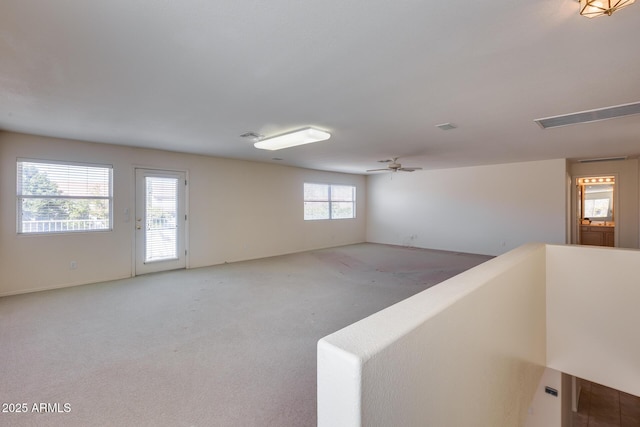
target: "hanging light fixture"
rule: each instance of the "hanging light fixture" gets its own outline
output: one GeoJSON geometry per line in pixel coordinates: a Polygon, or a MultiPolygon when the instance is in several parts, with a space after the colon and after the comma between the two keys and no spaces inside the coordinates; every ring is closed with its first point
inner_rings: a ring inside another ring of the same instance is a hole
{"type": "Polygon", "coordinates": [[[634,0],[580,0],[580,15],[592,18],[604,15],[610,16],[616,11],[632,4],[636,1],[634,0]]]}

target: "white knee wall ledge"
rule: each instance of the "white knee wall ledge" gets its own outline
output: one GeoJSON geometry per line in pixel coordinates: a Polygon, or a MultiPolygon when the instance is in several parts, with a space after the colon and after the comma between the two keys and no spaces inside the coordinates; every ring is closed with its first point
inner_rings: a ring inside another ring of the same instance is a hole
{"type": "Polygon", "coordinates": [[[531,244],[517,249],[446,281],[445,287],[438,285],[324,338],[318,342],[318,423],[319,427],[340,426],[453,426],[470,425],[513,426],[522,424],[545,365],[545,246],[531,244]]]}
{"type": "Polygon", "coordinates": [[[608,248],[528,244],[459,275],[322,339],[318,344],[318,423],[319,427],[391,426],[521,426],[526,424],[528,410],[546,367],[613,387],[640,396],[640,341],[629,338],[630,326],[639,324],[640,281],[637,277],[640,251],[608,248]]]}

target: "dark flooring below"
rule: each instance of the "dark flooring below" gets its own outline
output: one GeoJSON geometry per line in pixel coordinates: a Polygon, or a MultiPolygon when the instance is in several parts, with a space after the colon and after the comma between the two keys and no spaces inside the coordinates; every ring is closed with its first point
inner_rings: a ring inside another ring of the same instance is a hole
{"type": "Polygon", "coordinates": [[[577,412],[573,414],[572,427],[640,427],[640,397],[639,397],[584,380],[580,380],[581,385],[581,389],[577,412]]]}

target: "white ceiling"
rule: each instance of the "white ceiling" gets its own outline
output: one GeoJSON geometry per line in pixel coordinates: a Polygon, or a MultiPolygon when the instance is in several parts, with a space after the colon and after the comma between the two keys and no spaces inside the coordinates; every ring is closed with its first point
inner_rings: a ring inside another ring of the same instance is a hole
{"type": "Polygon", "coordinates": [[[421,0],[268,0],[1,0],[0,5],[0,129],[42,135],[270,162],[318,169],[356,173],[381,166],[376,160],[399,156],[404,166],[421,166],[428,169],[556,158],[572,159],[640,154],[640,115],[543,131],[533,119],[640,101],[640,4],[635,4],[611,16],[589,20],[579,16],[576,0],[425,1],[421,0]],[[238,136],[248,131],[271,135],[310,125],[329,130],[333,136],[329,141],[272,152],[255,149],[250,141],[238,136]],[[448,121],[459,128],[445,132],[434,126],[448,121]]]}

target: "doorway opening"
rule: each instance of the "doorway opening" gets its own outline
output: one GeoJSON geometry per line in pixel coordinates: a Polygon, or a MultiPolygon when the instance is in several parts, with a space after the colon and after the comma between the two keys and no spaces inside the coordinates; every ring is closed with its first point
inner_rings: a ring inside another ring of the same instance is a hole
{"type": "Polygon", "coordinates": [[[594,176],[578,178],[576,183],[578,200],[577,204],[578,244],[587,245],[616,247],[616,219],[615,215],[616,195],[615,187],[616,183],[615,176],[607,175],[605,176],[594,176]]]}

